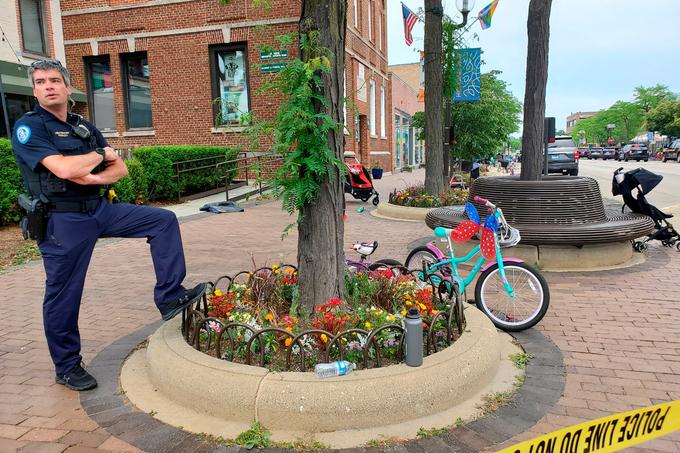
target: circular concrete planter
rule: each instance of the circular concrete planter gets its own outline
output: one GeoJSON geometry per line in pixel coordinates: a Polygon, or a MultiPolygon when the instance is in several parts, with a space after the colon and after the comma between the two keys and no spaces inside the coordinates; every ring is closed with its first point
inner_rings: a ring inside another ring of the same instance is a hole
{"type": "Polygon", "coordinates": [[[378,206],[376,210],[372,211],[373,214],[380,217],[398,220],[415,221],[424,222],[427,214],[432,208],[424,208],[400,206],[386,202],[381,202],[378,206]]]}
{"type": "MultiPolygon", "coordinates": [[[[425,358],[423,366],[414,368],[403,365],[356,371],[344,377],[317,379],[313,373],[285,372],[277,373],[261,368],[222,361],[195,350],[186,343],[180,332],[180,321],[176,319],[163,325],[150,340],[146,354],[146,368],[151,385],[165,398],[190,411],[221,419],[226,423],[249,424],[256,420],[275,432],[321,433],[385,427],[445,412],[475,395],[495,379],[502,357],[503,343],[491,322],[478,310],[470,308],[466,310],[467,328],[463,336],[445,350],[425,358]]],[[[441,426],[451,425],[452,419],[442,417],[441,426]]]]}

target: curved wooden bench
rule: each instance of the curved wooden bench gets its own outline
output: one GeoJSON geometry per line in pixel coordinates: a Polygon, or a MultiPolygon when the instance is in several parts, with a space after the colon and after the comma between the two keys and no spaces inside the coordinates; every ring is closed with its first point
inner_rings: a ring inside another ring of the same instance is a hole
{"type": "MultiPolygon", "coordinates": [[[[625,241],[647,235],[655,228],[651,218],[643,215],[605,210],[597,181],[589,177],[555,176],[545,178],[541,181],[520,181],[518,177],[502,177],[485,177],[477,179],[470,189],[470,200],[477,196],[488,199],[501,208],[508,222],[520,231],[523,244],[542,245],[581,245],[625,241]]],[[[426,223],[431,229],[439,226],[453,228],[467,218],[462,207],[433,208],[426,216],[426,223]]],[[[475,203],[481,216],[485,215],[486,210],[482,205],[475,203]]]]}

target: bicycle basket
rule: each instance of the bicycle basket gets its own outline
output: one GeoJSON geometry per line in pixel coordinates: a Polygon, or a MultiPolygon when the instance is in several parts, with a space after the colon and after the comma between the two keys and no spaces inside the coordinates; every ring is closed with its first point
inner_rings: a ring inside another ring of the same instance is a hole
{"type": "Polygon", "coordinates": [[[499,226],[498,236],[497,237],[498,244],[500,248],[508,248],[513,246],[519,243],[521,239],[520,231],[513,227],[512,227],[506,223],[504,223],[499,226]]]}

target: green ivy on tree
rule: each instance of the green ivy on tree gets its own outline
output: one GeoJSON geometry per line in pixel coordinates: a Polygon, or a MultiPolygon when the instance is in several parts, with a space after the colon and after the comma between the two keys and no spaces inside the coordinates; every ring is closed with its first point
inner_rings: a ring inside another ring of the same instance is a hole
{"type": "MultiPolygon", "coordinates": [[[[320,185],[326,180],[332,177],[337,169],[344,173],[345,169],[343,162],[335,157],[328,145],[328,132],[339,131],[341,125],[333,120],[328,113],[316,113],[314,103],[319,103],[327,109],[329,104],[323,94],[322,74],[330,71],[330,62],[323,49],[318,47],[318,33],[312,32],[300,37],[302,51],[314,55],[305,62],[298,58],[291,61],[273,78],[262,85],[258,92],[263,93],[276,92],[282,94],[285,99],[271,121],[255,122],[251,114],[246,115],[244,121],[252,124],[249,131],[253,135],[255,147],[259,142],[259,137],[264,134],[272,138],[274,152],[283,156],[283,162],[271,182],[275,196],[282,200],[283,208],[290,214],[298,214],[297,222],[300,223],[302,207],[315,201],[320,185]]],[[[290,42],[289,38],[281,38],[279,43],[290,42]]],[[[296,224],[286,226],[286,232],[296,224]]]]}

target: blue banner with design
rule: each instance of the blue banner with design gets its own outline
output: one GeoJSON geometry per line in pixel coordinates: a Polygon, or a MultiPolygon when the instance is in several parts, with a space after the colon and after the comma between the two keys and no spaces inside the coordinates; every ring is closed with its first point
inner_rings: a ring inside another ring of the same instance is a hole
{"type": "Polygon", "coordinates": [[[458,68],[457,72],[458,76],[457,88],[454,94],[454,102],[469,101],[476,101],[480,100],[481,48],[456,49],[457,56],[458,68]]]}

